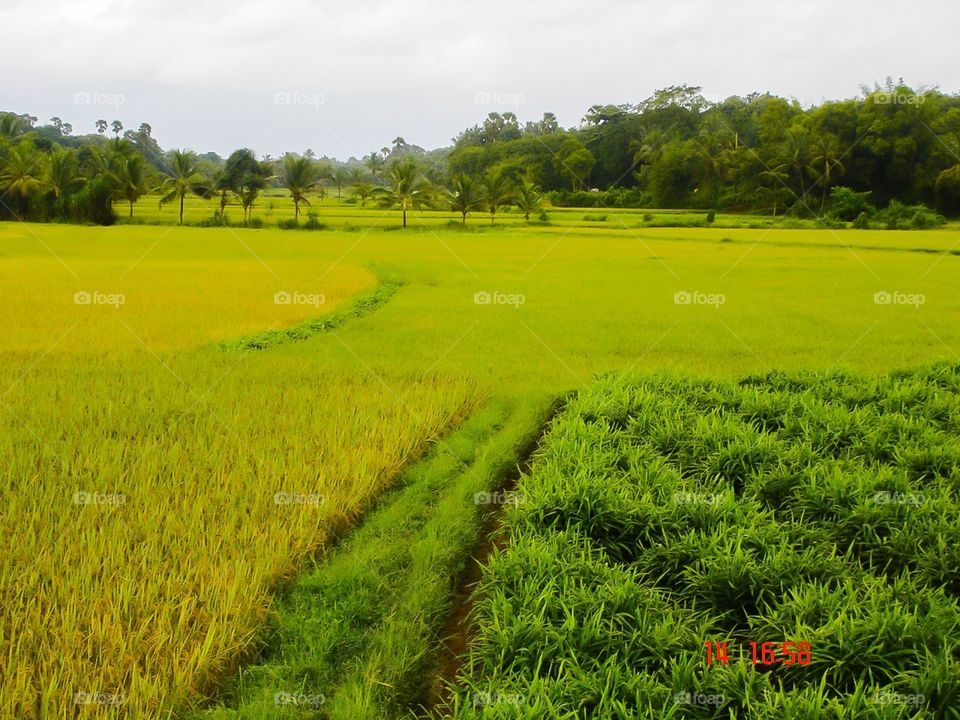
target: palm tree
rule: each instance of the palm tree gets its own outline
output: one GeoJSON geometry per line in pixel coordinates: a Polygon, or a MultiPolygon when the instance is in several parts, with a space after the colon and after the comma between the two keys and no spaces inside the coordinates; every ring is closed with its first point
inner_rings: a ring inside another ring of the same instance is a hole
{"type": "Polygon", "coordinates": [[[23,120],[21,117],[11,112],[0,112],[0,140],[12,141],[20,135],[24,133],[27,129],[23,120]]]}
{"type": "Polygon", "coordinates": [[[301,202],[310,204],[305,194],[319,182],[319,169],[316,163],[306,156],[299,156],[287,153],[283,158],[283,173],[284,181],[293,199],[295,206],[295,221],[299,220],[299,206],[301,202]]]}
{"type": "Polygon", "coordinates": [[[716,207],[719,199],[720,190],[727,177],[730,166],[730,156],[737,141],[734,133],[716,116],[710,116],[701,129],[700,136],[697,140],[706,189],[708,190],[711,207],[716,207]]]}
{"type": "Polygon", "coordinates": [[[213,177],[212,190],[218,196],[219,202],[219,209],[218,216],[222,219],[224,215],[226,207],[229,201],[229,194],[232,189],[231,179],[225,168],[221,168],[215,172],[213,177]]]}
{"type": "Polygon", "coordinates": [[[74,188],[82,184],[84,179],[79,172],[78,160],[75,153],[67,149],[57,148],[50,153],[46,171],[46,187],[58,199],[67,194],[74,188]]]}
{"type": "Polygon", "coordinates": [[[260,192],[266,184],[266,179],[258,176],[252,177],[242,187],[239,196],[243,212],[244,223],[249,222],[252,218],[252,211],[260,192]]]}
{"type": "Polygon", "coordinates": [[[789,130],[786,134],[787,138],[788,170],[796,174],[799,181],[800,192],[796,203],[805,206],[804,199],[807,193],[806,186],[804,180],[805,176],[813,170],[812,166],[809,160],[809,139],[805,129],[789,130]]]}
{"type": "Polygon", "coordinates": [[[337,166],[332,173],[332,179],[337,189],[337,198],[341,199],[341,188],[350,181],[351,177],[349,169],[343,166],[337,166]]]}
{"type": "Polygon", "coordinates": [[[468,212],[482,205],[484,199],[481,194],[480,189],[470,176],[462,174],[452,180],[450,189],[445,192],[451,208],[450,209],[461,213],[463,226],[465,225],[468,212]]]}
{"type": "Polygon", "coordinates": [[[378,180],[384,168],[385,161],[382,155],[377,151],[373,151],[363,160],[375,181],[378,180]]]}
{"type": "Polygon", "coordinates": [[[525,220],[529,222],[530,214],[539,210],[542,205],[544,198],[538,186],[528,179],[523,179],[516,188],[515,200],[520,211],[524,212],[525,220]]]}
{"type": "Polygon", "coordinates": [[[360,198],[362,207],[365,207],[366,201],[374,195],[376,190],[375,186],[368,182],[356,182],[353,187],[353,191],[356,197],[360,198]]]}
{"type": "Polygon", "coordinates": [[[211,190],[204,177],[198,167],[196,154],[190,151],[174,149],[170,154],[170,161],[172,172],[163,183],[160,189],[166,193],[160,200],[160,206],[179,197],[179,224],[183,224],[184,204],[185,197],[189,192],[202,197],[209,196],[211,190]]]}
{"type": "Polygon", "coordinates": [[[403,219],[403,227],[407,228],[407,210],[416,209],[429,197],[429,186],[420,167],[411,156],[407,155],[402,159],[391,164],[386,173],[387,186],[379,189],[378,194],[385,206],[400,205],[403,219]]]}
{"type": "Polygon", "coordinates": [[[16,146],[11,147],[5,158],[0,176],[0,203],[4,195],[9,195],[18,199],[18,216],[21,220],[26,215],[29,197],[42,189],[43,183],[39,169],[39,157],[31,144],[25,141],[16,146]]]}
{"type": "Polygon", "coordinates": [[[485,175],[484,186],[484,199],[490,214],[491,224],[494,224],[495,216],[498,207],[508,203],[513,199],[513,193],[505,176],[498,172],[490,171],[485,175]]]}
{"type": "Polygon", "coordinates": [[[790,191],[786,183],[788,179],[788,175],[786,171],[787,164],[780,164],[772,167],[759,173],[760,177],[770,185],[764,188],[773,200],[773,217],[776,218],[779,201],[780,197],[786,192],[790,191]]]}
{"type": "Polygon", "coordinates": [[[834,171],[842,175],[845,171],[845,167],[841,161],[836,139],[832,136],[828,138],[821,137],[819,141],[818,155],[812,160],[812,167],[816,168],[819,176],[818,181],[822,186],[822,195],[820,213],[824,212],[829,189],[834,179],[834,171]]]}
{"type": "Polygon", "coordinates": [[[111,169],[110,176],[115,195],[129,202],[129,217],[133,218],[135,202],[150,190],[149,168],[140,153],[131,155],[114,155],[111,159],[111,169]]]}
{"type": "Polygon", "coordinates": [[[347,168],[349,184],[353,185],[367,181],[369,173],[363,165],[352,165],[347,168]]]}

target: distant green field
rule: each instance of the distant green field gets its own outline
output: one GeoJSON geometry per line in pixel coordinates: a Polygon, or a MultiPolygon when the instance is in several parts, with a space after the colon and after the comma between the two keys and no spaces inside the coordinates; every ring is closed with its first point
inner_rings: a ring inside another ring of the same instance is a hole
{"type": "MultiPolygon", "coordinates": [[[[172,209],[141,201],[136,216],[168,223],[106,227],[0,224],[0,470],[2,555],[10,561],[0,574],[0,716],[73,718],[75,693],[123,694],[127,716],[158,718],[212,693],[255,644],[278,584],[299,572],[309,556],[357,521],[406,466],[493,397],[541,401],[590,384],[598,373],[669,369],[674,374],[728,378],[772,369],[884,371],[940,360],[956,362],[960,338],[960,299],[955,292],[960,238],[954,230],[919,232],[634,228],[623,211],[600,222],[582,220],[598,211],[548,211],[553,225],[526,225],[517,214],[498,214],[496,228],[478,213],[463,232],[444,212],[415,213],[405,233],[396,212],[332,203],[315,204],[329,231],[172,227],[172,209]],[[222,349],[220,342],[292,326],[328,314],[344,321],[263,351],[222,349]],[[360,310],[376,284],[390,280],[397,291],[370,313],[360,310]]],[[[115,717],[104,704],[83,706],[84,717],[115,717]]],[[[212,214],[212,204],[192,203],[188,221],[212,214]]],[[[293,207],[277,196],[271,223],[293,207]]]]}
{"type": "MultiPolygon", "coordinates": [[[[686,230],[701,228],[708,230],[707,212],[678,209],[630,209],[604,207],[599,199],[597,206],[590,208],[566,207],[544,207],[546,223],[553,227],[543,229],[553,233],[558,226],[568,230],[588,230],[592,232],[652,230],[675,228],[686,230]]],[[[393,228],[401,223],[400,210],[381,208],[373,198],[364,203],[352,196],[352,189],[343,188],[338,199],[335,188],[322,197],[315,193],[308,194],[309,203],[301,206],[300,222],[305,223],[311,214],[329,229],[393,228]]],[[[717,228],[767,231],[795,225],[804,233],[821,228],[820,221],[777,218],[767,215],[751,215],[718,213],[712,225],[717,228]]],[[[145,195],[136,204],[133,219],[128,217],[129,209],[126,203],[116,203],[114,209],[121,223],[175,224],[178,220],[178,203],[159,204],[159,195],[145,195]]],[[[266,191],[253,207],[251,218],[268,226],[295,219],[294,205],[286,189],[273,188],[266,191]]],[[[408,222],[415,226],[434,228],[461,224],[460,216],[443,208],[442,201],[438,210],[427,205],[409,215],[408,222]]],[[[185,200],[184,224],[197,225],[209,220],[219,208],[217,200],[188,196],[185,200]]],[[[516,208],[511,206],[498,209],[495,224],[528,230],[543,226],[538,212],[531,215],[532,226],[516,208]]],[[[480,210],[469,213],[467,226],[479,230],[490,225],[489,213],[480,210]]],[[[925,231],[924,236],[937,236],[955,241],[960,222],[952,222],[938,232],[925,231]]],[[[242,226],[242,210],[236,203],[226,207],[227,221],[242,226]]],[[[899,237],[898,245],[911,232],[896,231],[883,242],[899,237]]],[[[888,234],[883,231],[862,231],[866,237],[888,234]]],[[[825,234],[836,242],[836,229],[825,234]]]]}

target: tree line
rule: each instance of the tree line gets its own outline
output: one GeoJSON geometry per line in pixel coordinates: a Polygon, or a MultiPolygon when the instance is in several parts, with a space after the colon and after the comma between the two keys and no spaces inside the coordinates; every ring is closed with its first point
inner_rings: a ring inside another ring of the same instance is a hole
{"type": "Polygon", "coordinates": [[[514,113],[489,113],[485,120],[454,138],[452,146],[429,152],[398,137],[390,145],[348,162],[316,157],[311,151],[259,158],[249,148],[236,150],[227,158],[177,149],[163,152],[146,123],[125,132],[121,121],[96,120],[94,134],[74,137],[71,125],[55,117],[42,126],[31,116],[0,112],[0,218],[113,223],[115,202],[123,204],[131,218],[141,197],[158,193],[160,204],[176,203],[181,223],[187,195],[217,200],[213,221],[225,223],[227,206],[238,206],[246,224],[265,187],[285,187],[293,199],[296,223],[311,197],[350,189],[352,201],[400,207],[405,227],[408,209],[445,206],[459,213],[464,224],[470,212],[486,212],[494,223],[498,206],[516,205],[527,219],[548,199],[555,205],[684,208],[814,216],[833,211],[848,221],[880,207],[922,203],[950,215],[960,214],[960,97],[888,81],[884,87],[864,88],[860,97],[802,109],[797,102],[767,94],[732,97],[717,103],[706,102],[699,87],[674,85],[635,105],[594,105],[576,128],[562,129],[552,113],[522,126],[514,113]]]}
{"type": "Polygon", "coordinates": [[[459,134],[447,159],[450,172],[475,174],[498,171],[513,177],[525,176],[566,204],[595,204],[598,200],[577,192],[587,188],[608,192],[611,203],[650,208],[696,208],[733,211],[790,212],[810,216],[824,212],[834,187],[842,186],[858,193],[870,193],[870,203],[880,208],[895,200],[901,203],[922,203],[951,215],[960,214],[960,97],[931,89],[918,91],[889,79],[883,87],[862,88],[860,97],[803,108],[795,101],[759,93],[712,103],[703,98],[700,87],[676,86],[661,90],[637,104],[591,106],[577,127],[563,131],[549,112],[540,122],[521,125],[514,113],[491,113],[484,122],[459,134]]]}

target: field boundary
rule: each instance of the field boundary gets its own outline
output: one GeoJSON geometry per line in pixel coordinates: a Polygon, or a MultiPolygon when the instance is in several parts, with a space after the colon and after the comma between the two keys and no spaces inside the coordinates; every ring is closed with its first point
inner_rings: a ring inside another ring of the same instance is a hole
{"type": "MultiPolygon", "coordinates": [[[[445,706],[450,697],[450,691],[466,658],[466,651],[475,629],[471,625],[473,610],[479,598],[475,590],[482,579],[484,569],[491,555],[506,545],[508,537],[504,529],[505,505],[493,505],[493,510],[483,517],[479,545],[472,549],[468,563],[456,580],[448,612],[438,638],[435,660],[436,666],[426,688],[422,708],[417,718],[434,718],[437,709],[445,706]]],[[[571,398],[575,397],[576,391],[554,398],[536,433],[531,433],[516,451],[517,464],[501,475],[499,484],[490,491],[493,496],[505,497],[515,492],[521,476],[530,472],[536,455],[555,418],[561,415],[571,398]]]]}
{"type": "Polygon", "coordinates": [[[243,351],[271,349],[279,346],[307,340],[315,336],[338,328],[349,320],[361,318],[371,314],[391,300],[397,290],[405,284],[402,280],[393,277],[380,280],[373,290],[355,297],[348,306],[327,315],[308,319],[290,327],[266,331],[243,337],[218,342],[214,347],[226,351],[243,351]]]}
{"type": "Polygon", "coordinates": [[[277,612],[266,643],[221,689],[219,696],[179,716],[185,720],[230,720],[241,717],[275,716],[277,692],[298,692],[318,699],[318,716],[334,718],[397,717],[420,708],[434,677],[441,634],[474,555],[487,538],[483,531],[496,503],[477,503],[477,495],[492,496],[495,488],[508,486],[531,448],[536,448],[556,404],[556,398],[541,395],[531,398],[494,397],[442,437],[419,459],[407,466],[359,523],[340,533],[339,540],[279,594],[277,612]]]}
{"type": "MultiPolygon", "coordinates": [[[[797,241],[755,240],[748,238],[739,239],[726,237],[720,239],[679,236],[675,237],[646,234],[637,231],[647,229],[646,227],[611,226],[602,230],[621,233],[643,241],[693,243],[712,245],[720,243],[729,244],[758,244],[764,247],[774,247],[816,249],[914,253],[936,255],[946,255],[960,257],[960,248],[941,249],[926,247],[904,247],[873,245],[856,245],[840,243],[816,243],[797,241]]],[[[564,232],[563,237],[580,237],[594,240],[599,239],[594,227],[580,225],[564,232]]],[[[736,232],[746,230],[766,230],[762,228],[742,228],[665,226],[651,229],[680,230],[704,230],[736,232]]],[[[805,231],[805,229],[785,228],[772,228],[778,231],[805,231]]],[[[541,228],[529,228],[531,234],[545,234],[541,228]]],[[[907,233],[912,231],[890,231],[907,233]]],[[[814,228],[813,230],[821,230],[824,228],[814,228]]]]}

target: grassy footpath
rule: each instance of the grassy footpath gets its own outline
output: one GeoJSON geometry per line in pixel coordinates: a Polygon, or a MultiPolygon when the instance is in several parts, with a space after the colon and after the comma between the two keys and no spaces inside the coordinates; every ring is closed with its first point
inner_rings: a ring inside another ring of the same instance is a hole
{"type": "Polygon", "coordinates": [[[417,710],[429,691],[441,638],[437,636],[451,610],[451,601],[477,547],[482,543],[484,520],[497,506],[477,501],[477,495],[497,491],[520,464],[555,406],[551,397],[539,394],[515,399],[493,399],[452,434],[436,444],[428,456],[405,470],[394,488],[351,536],[297,580],[291,591],[278,600],[272,631],[257,663],[241,668],[218,706],[186,714],[190,720],[285,718],[341,718],[350,720],[401,717],[417,710]]]}

